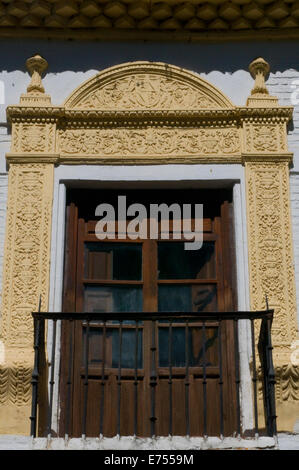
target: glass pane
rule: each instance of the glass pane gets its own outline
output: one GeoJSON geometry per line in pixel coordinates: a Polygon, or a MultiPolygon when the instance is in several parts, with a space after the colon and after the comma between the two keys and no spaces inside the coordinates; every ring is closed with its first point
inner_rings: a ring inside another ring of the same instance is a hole
{"type": "MultiPolygon", "coordinates": [[[[135,368],[136,360],[135,356],[136,346],[136,329],[129,329],[122,328],[122,341],[121,364],[121,368],[135,368]]],[[[117,368],[119,365],[119,329],[106,328],[105,355],[105,367],[117,368]]],[[[101,327],[90,327],[89,336],[89,365],[101,366],[103,357],[103,331],[101,327]]],[[[142,329],[138,329],[138,335],[137,368],[143,368],[142,349],[142,329]]],[[[83,330],[83,345],[85,341],[86,329],[85,327],[83,330]]],[[[84,357],[82,363],[84,364],[84,357]]]]}
{"type": "Polygon", "coordinates": [[[158,245],[158,273],[159,279],[215,279],[216,275],[215,250],[215,246],[214,242],[204,242],[201,249],[192,251],[184,249],[184,242],[160,242],[158,245]]]}
{"type": "Polygon", "coordinates": [[[142,280],[142,248],[141,244],[121,243],[85,243],[85,277],[89,279],[116,280],[142,280]]]}
{"type": "Polygon", "coordinates": [[[208,284],[200,285],[160,285],[158,292],[158,307],[159,311],[172,312],[210,312],[217,311],[217,293],[215,285],[208,284]]]}
{"type": "MultiPolygon", "coordinates": [[[[204,362],[204,354],[206,366],[210,366],[217,365],[218,361],[218,327],[206,327],[205,332],[205,352],[204,350],[203,331],[202,327],[189,327],[188,332],[188,363],[190,367],[202,366],[204,362]]],[[[172,337],[171,358],[169,355],[169,328],[161,327],[159,329],[159,367],[169,367],[171,359],[171,365],[174,367],[186,367],[186,331],[184,327],[172,327],[172,337]]]]}
{"type": "Polygon", "coordinates": [[[94,286],[86,286],[84,293],[84,312],[95,313],[118,312],[142,312],[142,287],[136,286],[94,286]]]}

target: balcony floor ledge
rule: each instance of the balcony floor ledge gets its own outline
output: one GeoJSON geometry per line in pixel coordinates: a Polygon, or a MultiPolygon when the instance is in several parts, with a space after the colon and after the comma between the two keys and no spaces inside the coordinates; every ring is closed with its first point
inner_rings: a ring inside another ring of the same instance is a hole
{"type": "Polygon", "coordinates": [[[33,438],[24,436],[0,435],[0,450],[108,450],[183,450],[240,450],[279,449],[276,438],[272,437],[262,437],[245,439],[232,437],[227,437],[221,440],[219,437],[207,437],[209,438],[175,436],[171,437],[141,438],[130,436],[107,438],[71,438],[67,440],[63,438],[33,438]]]}

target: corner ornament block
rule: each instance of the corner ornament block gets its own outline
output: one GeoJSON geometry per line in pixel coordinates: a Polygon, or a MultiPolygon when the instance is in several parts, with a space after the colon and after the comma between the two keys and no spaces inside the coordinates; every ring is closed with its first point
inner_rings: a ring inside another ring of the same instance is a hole
{"type": "Polygon", "coordinates": [[[55,163],[57,159],[57,155],[55,155],[55,135],[56,131],[57,117],[55,113],[58,110],[52,106],[50,95],[46,94],[42,81],[42,76],[48,66],[47,60],[37,54],[26,61],[26,65],[31,77],[31,80],[27,88],[27,92],[22,94],[20,98],[20,104],[16,106],[9,106],[7,109],[7,117],[12,125],[12,138],[11,151],[6,156],[8,163],[55,163]]]}
{"type": "Polygon", "coordinates": [[[286,161],[291,162],[292,158],[292,154],[288,152],[287,145],[287,126],[292,114],[292,108],[279,105],[278,98],[269,94],[265,81],[270,71],[270,65],[262,58],[257,58],[249,66],[249,70],[255,81],[250,95],[247,100],[247,109],[254,110],[253,115],[244,119],[243,124],[243,141],[244,145],[243,152],[243,161],[250,159],[263,161],[267,158],[263,154],[268,154],[267,162],[271,160],[280,161],[286,161]]]}

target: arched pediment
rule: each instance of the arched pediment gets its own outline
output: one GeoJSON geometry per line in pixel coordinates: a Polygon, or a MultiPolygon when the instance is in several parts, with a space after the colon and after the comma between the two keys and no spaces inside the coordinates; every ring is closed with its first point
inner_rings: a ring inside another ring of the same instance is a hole
{"type": "Polygon", "coordinates": [[[195,73],[178,67],[158,62],[134,62],[122,64],[104,70],[80,85],[61,106],[53,106],[43,87],[41,77],[48,63],[41,56],[36,55],[26,61],[32,79],[26,93],[21,95],[20,105],[7,107],[7,115],[13,125],[12,148],[7,157],[12,163],[31,156],[48,161],[74,163],[140,164],[173,162],[242,163],[247,157],[260,159],[260,153],[277,154],[277,158],[290,158],[286,142],[286,123],[291,118],[292,108],[279,106],[277,98],[269,95],[264,81],[269,66],[261,57],[252,62],[250,68],[255,84],[245,107],[234,106],[222,92],[195,73]]]}
{"type": "Polygon", "coordinates": [[[215,87],[202,78],[197,74],[175,66],[164,63],[146,62],[134,62],[123,64],[104,70],[78,87],[67,99],[64,104],[66,109],[126,110],[174,110],[225,109],[234,107],[228,98],[215,87]]]}

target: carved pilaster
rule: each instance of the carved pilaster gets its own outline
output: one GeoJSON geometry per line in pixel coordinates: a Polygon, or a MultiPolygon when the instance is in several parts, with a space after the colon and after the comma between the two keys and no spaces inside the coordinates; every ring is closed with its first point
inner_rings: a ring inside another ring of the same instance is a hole
{"type": "MultiPolygon", "coordinates": [[[[50,242],[53,184],[53,164],[27,164],[17,165],[11,164],[9,171],[9,178],[6,227],[6,235],[4,259],[1,331],[1,339],[4,345],[3,361],[0,367],[1,384],[0,393],[1,410],[0,414],[5,413],[13,422],[20,411],[30,403],[30,388],[31,370],[33,363],[33,323],[31,312],[37,309],[39,299],[41,295],[41,308],[46,311],[48,307],[50,255],[50,242]],[[11,412],[7,413],[6,407],[11,407],[11,412]]],[[[9,425],[2,415],[0,431],[8,433],[9,425]]],[[[27,422],[23,420],[22,425],[27,422]]]]}
{"type": "Polygon", "coordinates": [[[289,188],[289,170],[287,162],[245,162],[247,193],[248,237],[251,309],[256,310],[265,308],[265,296],[268,296],[269,306],[275,310],[272,332],[274,349],[274,357],[277,364],[290,362],[291,342],[297,338],[296,309],[296,301],[290,209],[289,188]]]}

